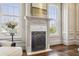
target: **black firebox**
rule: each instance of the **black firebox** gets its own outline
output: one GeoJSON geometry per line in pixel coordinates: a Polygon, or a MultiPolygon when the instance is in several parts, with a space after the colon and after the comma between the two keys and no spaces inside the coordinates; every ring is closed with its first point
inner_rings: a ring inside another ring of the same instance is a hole
{"type": "Polygon", "coordinates": [[[31,44],[32,47],[32,51],[36,51],[43,50],[46,48],[46,32],[44,31],[33,31],[32,34],[32,43],[31,41],[32,45],[31,44]]]}

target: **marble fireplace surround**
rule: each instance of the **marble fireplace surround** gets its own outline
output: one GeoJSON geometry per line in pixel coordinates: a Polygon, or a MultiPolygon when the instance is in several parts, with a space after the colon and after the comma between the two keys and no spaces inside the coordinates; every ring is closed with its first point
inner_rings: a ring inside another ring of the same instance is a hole
{"type": "Polygon", "coordinates": [[[49,23],[49,18],[44,17],[30,16],[26,16],[25,20],[26,34],[26,46],[25,44],[26,47],[27,55],[30,55],[43,52],[52,50],[49,48],[49,43],[50,41],[48,39],[48,29],[49,31],[48,26],[49,28],[48,23],[49,25],[48,21],[49,23]],[[31,43],[31,39],[32,39],[31,35],[32,31],[45,31],[46,33],[46,46],[45,50],[38,51],[34,52],[32,52],[32,50],[31,46],[32,48],[31,43]]]}

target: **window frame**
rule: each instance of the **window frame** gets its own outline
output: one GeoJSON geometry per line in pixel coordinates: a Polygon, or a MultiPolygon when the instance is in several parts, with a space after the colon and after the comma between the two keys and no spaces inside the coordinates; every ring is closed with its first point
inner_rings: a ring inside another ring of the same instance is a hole
{"type": "MultiPolygon", "coordinates": [[[[20,6],[20,13],[21,15],[20,16],[10,15],[1,14],[1,10],[0,11],[0,16],[6,16],[19,17],[20,19],[19,18],[20,22],[18,22],[20,27],[20,31],[22,31],[22,23],[23,19],[22,21],[23,17],[22,11],[23,12],[22,10],[24,9],[22,9],[24,5],[20,3],[19,2],[20,6]]],[[[4,38],[10,39],[12,37],[9,35],[5,35],[0,33],[0,39],[6,39],[4,38]]],[[[14,36],[14,39],[18,39],[22,37],[22,32],[20,32],[20,35],[18,35],[14,36]]],[[[0,3],[0,8],[1,8],[1,4],[0,3]]]]}
{"type": "MultiPolygon", "coordinates": [[[[58,34],[54,34],[56,35],[52,34],[51,36],[49,32],[49,37],[61,37],[62,35],[62,13],[61,9],[62,11],[62,7],[61,3],[49,3],[48,5],[49,7],[49,4],[56,6],[58,8],[58,12],[56,18],[57,16],[56,24],[57,28],[56,26],[58,34]],[[59,23],[58,24],[58,22],[59,22],[59,23]],[[58,31],[58,29],[59,29],[59,30],[58,31]]],[[[49,17],[48,13],[47,16],[49,17]]],[[[50,19],[52,19],[51,17],[50,19]]],[[[47,9],[48,9],[48,8],[47,7],[47,9]]],[[[50,22],[50,21],[49,20],[49,22],[50,22]]],[[[50,29],[50,26],[49,27],[50,29]]]]}

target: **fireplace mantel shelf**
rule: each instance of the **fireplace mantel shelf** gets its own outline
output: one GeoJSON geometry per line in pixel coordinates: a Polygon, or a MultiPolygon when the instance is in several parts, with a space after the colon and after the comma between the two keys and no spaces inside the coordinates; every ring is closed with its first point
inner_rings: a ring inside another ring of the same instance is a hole
{"type": "Polygon", "coordinates": [[[27,19],[26,18],[36,19],[39,20],[37,19],[45,20],[49,20],[53,18],[44,17],[36,16],[26,16],[23,18],[27,19]]]}

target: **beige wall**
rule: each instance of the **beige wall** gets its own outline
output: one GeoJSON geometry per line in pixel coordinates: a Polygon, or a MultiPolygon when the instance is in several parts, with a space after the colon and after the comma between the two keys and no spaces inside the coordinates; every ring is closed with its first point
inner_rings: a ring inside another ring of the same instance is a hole
{"type": "Polygon", "coordinates": [[[75,43],[79,45],[79,3],[77,3],[76,6],[76,40],[77,42],[75,43]]]}

